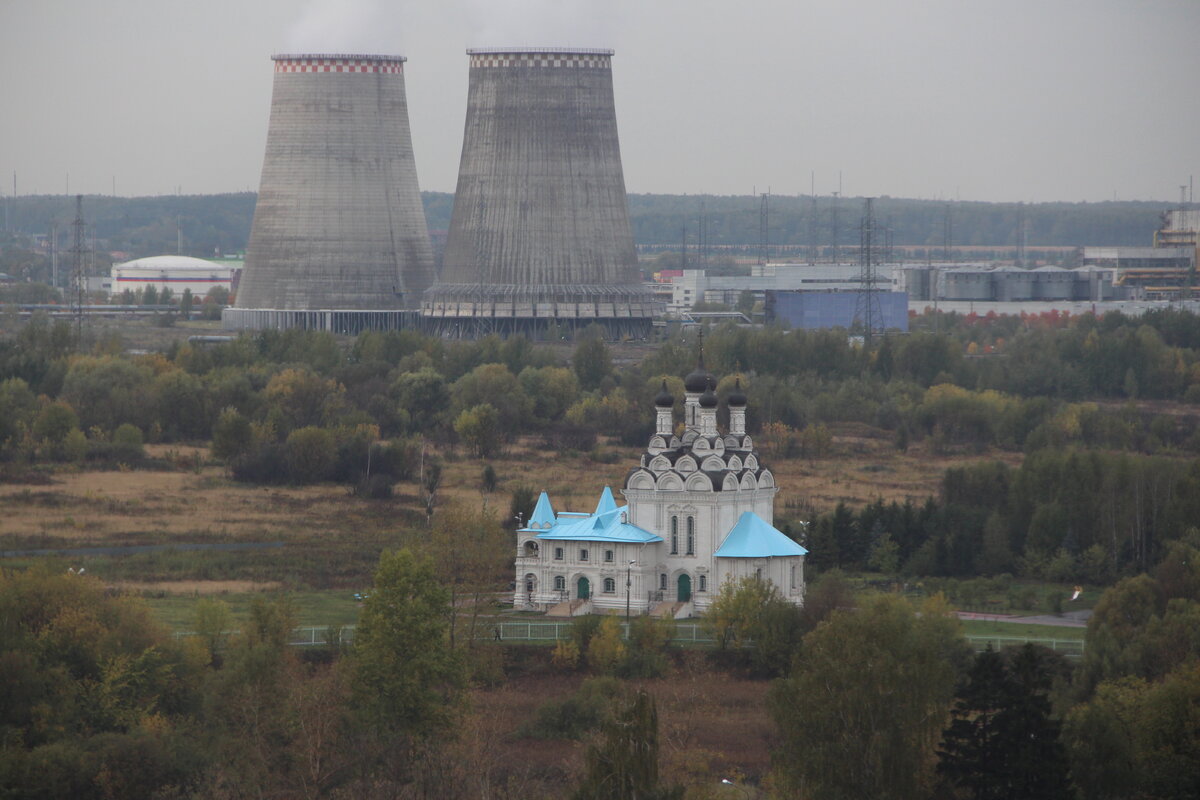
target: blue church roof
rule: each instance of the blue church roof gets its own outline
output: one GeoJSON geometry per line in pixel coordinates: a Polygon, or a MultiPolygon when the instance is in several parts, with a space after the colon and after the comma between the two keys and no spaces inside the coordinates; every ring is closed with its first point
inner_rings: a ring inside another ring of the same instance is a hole
{"type": "Polygon", "coordinates": [[[555,518],[548,497],[542,492],[528,527],[521,530],[535,533],[538,540],[567,540],[641,544],[664,541],[660,537],[636,526],[623,521],[628,506],[618,508],[610,488],[606,486],[598,503],[596,512],[590,515],[571,512],[561,512],[555,518]]]}
{"type": "Polygon", "coordinates": [[[545,491],[541,492],[537,502],[535,508],[528,521],[528,527],[550,528],[555,522],[555,514],[547,494],[545,491]]]}
{"type": "Polygon", "coordinates": [[[806,555],[808,551],[752,512],[744,512],[715,553],[715,557],[734,558],[758,558],[806,555]]]}

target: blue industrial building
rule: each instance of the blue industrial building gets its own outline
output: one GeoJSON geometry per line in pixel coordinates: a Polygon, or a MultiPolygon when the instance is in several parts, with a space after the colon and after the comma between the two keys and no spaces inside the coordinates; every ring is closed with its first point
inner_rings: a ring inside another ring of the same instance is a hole
{"type": "MultiPolygon", "coordinates": [[[[766,291],[765,309],[767,322],[778,322],[790,328],[810,330],[841,327],[848,330],[865,328],[865,294],[860,292],[822,292],[766,291]]],[[[871,292],[871,302],[878,310],[874,325],[876,329],[908,331],[908,294],[904,292],[888,292],[871,292]]]]}

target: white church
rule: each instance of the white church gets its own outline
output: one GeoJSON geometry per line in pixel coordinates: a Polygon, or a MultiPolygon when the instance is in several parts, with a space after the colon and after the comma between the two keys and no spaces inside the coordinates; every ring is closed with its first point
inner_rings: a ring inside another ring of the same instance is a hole
{"type": "Polygon", "coordinates": [[[683,434],[675,435],[674,401],[665,384],[655,399],[657,428],[638,464],[627,475],[622,493],[627,504],[619,507],[610,488],[605,488],[593,513],[556,511],[543,491],[526,526],[518,531],[514,607],[551,610],[572,615],[625,611],[683,618],[703,614],[724,582],[752,575],[772,582],[783,597],[800,606],[804,600],[804,548],[772,526],[776,486],[772,473],[762,464],[745,427],[747,399],[739,383],[726,399],[730,428],[724,433],[718,431],[716,381],[704,368],[702,355],[697,369],[685,378],[683,434]]]}

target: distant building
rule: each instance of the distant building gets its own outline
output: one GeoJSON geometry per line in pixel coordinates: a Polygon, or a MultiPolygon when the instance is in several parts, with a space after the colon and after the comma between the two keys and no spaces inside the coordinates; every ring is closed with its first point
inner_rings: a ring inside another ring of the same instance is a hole
{"type": "MultiPolygon", "coordinates": [[[[769,263],[754,266],[750,276],[709,276],[705,270],[686,270],[679,276],[670,278],[671,296],[667,309],[668,315],[677,317],[700,302],[736,305],[742,293],[748,291],[754,295],[756,301],[765,301],[767,291],[786,292],[843,292],[856,290],[859,286],[861,267],[858,263],[824,264],[769,263]]],[[[899,265],[881,263],[875,269],[878,286],[885,291],[894,289],[893,276],[899,273],[899,265]]]]}
{"type": "Polygon", "coordinates": [[[556,511],[543,491],[527,525],[518,531],[514,606],[550,609],[569,615],[625,611],[680,618],[706,611],[724,583],[751,576],[773,583],[783,598],[796,605],[803,604],[805,548],[772,526],[773,502],[778,488],[745,429],[747,399],[739,384],[726,398],[730,422],[726,433],[718,431],[716,381],[701,364],[685,378],[683,433],[676,435],[673,398],[665,386],[655,399],[656,429],[637,465],[628,472],[623,490],[627,505],[620,507],[606,486],[593,513],[556,511]]]}
{"type": "MultiPolygon", "coordinates": [[[[815,330],[841,327],[848,330],[866,327],[863,294],[859,292],[811,292],[767,291],[765,303],[766,322],[779,322],[793,329],[815,330]]],[[[878,314],[874,324],[882,329],[908,332],[908,295],[903,292],[873,292],[873,302],[877,304],[878,314]]]]}
{"type": "Polygon", "coordinates": [[[220,263],[186,256],[166,255],[139,259],[113,265],[110,292],[120,294],[127,289],[133,292],[152,286],[159,292],[168,287],[177,298],[189,289],[195,298],[203,298],[211,288],[218,287],[233,291],[239,271],[236,261],[220,263]]]}

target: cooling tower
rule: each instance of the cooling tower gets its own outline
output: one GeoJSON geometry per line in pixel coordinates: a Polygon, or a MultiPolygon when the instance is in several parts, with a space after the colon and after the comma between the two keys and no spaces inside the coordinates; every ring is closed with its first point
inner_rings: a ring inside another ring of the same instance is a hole
{"type": "Polygon", "coordinates": [[[420,310],[427,330],[443,335],[475,336],[492,332],[538,336],[555,327],[564,333],[598,323],[613,337],[647,335],[654,307],[649,294],[640,284],[622,171],[614,106],[610,50],[487,49],[470,51],[469,94],[459,175],[440,282],[426,294],[420,310]]]}
{"type": "Polygon", "coordinates": [[[421,201],[408,120],[403,57],[371,55],[275,55],[271,111],[261,182],[243,273],[236,294],[236,307],[225,311],[226,328],[305,327],[353,333],[364,328],[393,328],[414,321],[421,296],[434,280],[433,255],[421,201]]]}

